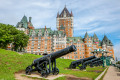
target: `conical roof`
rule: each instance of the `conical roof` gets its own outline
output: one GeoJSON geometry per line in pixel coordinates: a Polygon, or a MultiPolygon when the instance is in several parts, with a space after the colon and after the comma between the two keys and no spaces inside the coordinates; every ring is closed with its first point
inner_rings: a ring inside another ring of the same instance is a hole
{"type": "Polygon", "coordinates": [[[64,15],[65,13],[66,15],[66,17],[71,17],[71,15],[66,7],[66,5],[63,10],[59,16],[59,17],[63,17],[64,15]]]}
{"type": "Polygon", "coordinates": [[[102,45],[105,45],[104,39],[102,42],[102,45]]]}
{"type": "Polygon", "coordinates": [[[16,27],[19,28],[26,28],[27,30],[28,25],[28,21],[26,16],[24,15],[20,22],[17,23],[16,27]]]}
{"type": "Polygon", "coordinates": [[[97,35],[94,33],[93,38],[94,39],[98,39],[97,35]]]}
{"type": "Polygon", "coordinates": [[[107,46],[113,46],[112,42],[108,39],[106,35],[104,35],[104,37],[102,41],[104,41],[107,46]]]}
{"type": "Polygon", "coordinates": [[[84,38],[85,38],[89,37],[88,33],[86,31],[84,38]]]}
{"type": "Polygon", "coordinates": [[[26,23],[24,22],[28,22],[27,17],[24,15],[21,21],[21,22],[26,23]]]}

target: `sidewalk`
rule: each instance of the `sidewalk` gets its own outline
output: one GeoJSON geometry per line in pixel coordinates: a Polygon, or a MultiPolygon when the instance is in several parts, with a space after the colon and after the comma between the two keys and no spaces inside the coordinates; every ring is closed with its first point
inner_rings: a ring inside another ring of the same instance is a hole
{"type": "Polygon", "coordinates": [[[104,80],[120,80],[120,73],[118,69],[116,67],[110,66],[108,70],[103,79],[104,80]]]}

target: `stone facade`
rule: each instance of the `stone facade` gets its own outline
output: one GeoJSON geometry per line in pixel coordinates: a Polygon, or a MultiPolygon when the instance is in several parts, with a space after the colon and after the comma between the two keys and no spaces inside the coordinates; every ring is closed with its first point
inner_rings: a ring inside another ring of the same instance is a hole
{"type": "Polygon", "coordinates": [[[38,55],[49,54],[56,51],[63,49],[71,45],[75,45],[77,49],[77,51],[75,52],[73,52],[62,57],[62,58],[69,59],[80,59],[89,57],[95,55],[99,57],[103,55],[101,54],[94,54],[91,52],[100,50],[105,49],[103,50],[108,51],[107,56],[111,56],[114,57],[114,53],[113,46],[112,42],[108,39],[106,35],[104,35],[104,37],[102,41],[100,41],[95,33],[94,34],[93,36],[89,36],[87,32],[85,34],[84,38],[80,37],[73,37],[73,17],[72,10],[70,14],[66,7],[66,5],[60,15],[58,12],[56,20],[57,18],[56,25],[58,30],[51,30],[51,28],[47,28],[46,25],[44,28],[34,29],[34,28],[31,21],[31,17],[29,17],[29,21],[28,21],[26,16],[24,16],[20,22],[18,22],[17,26],[16,24],[16,28],[23,31],[27,34],[28,34],[30,38],[27,46],[25,50],[28,53],[36,54],[38,55]]]}

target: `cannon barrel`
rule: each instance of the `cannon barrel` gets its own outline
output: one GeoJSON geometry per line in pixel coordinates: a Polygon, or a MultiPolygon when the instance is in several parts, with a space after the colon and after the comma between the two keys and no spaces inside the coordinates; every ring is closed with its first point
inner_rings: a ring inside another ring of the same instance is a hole
{"type": "Polygon", "coordinates": [[[93,62],[101,60],[100,58],[96,58],[91,60],[90,60],[83,63],[83,65],[93,62]]]}
{"type": "Polygon", "coordinates": [[[87,58],[81,59],[71,62],[71,63],[69,67],[69,68],[73,68],[72,69],[77,67],[78,66],[82,63],[83,65],[83,63],[92,59],[96,58],[95,54],[94,56],[92,56],[87,58]]]}
{"type": "Polygon", "coordinates": [[[92,56],[87,58],[76,60],[78,61],[73,61],[72,64],[80,63],[80,64],[86,61],[96,58],[96,56],[92,56]]]}
{"type": "Polygon", "coordinates": [[[75,46],[76,45],[72,45],[66,48],[52,53],[42,57],[34,60],[33,63],[34,64],[40,61],[43,61],[47,59],[47,58],[51,58],[49,59],[53,60],[67,54],[71,52],[73,52],[77,50],[75,46]]]}

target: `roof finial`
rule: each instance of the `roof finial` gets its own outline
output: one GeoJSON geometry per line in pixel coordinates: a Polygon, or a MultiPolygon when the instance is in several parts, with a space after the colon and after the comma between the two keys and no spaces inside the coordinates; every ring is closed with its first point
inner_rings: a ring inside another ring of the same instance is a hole
{"type": "Polygon", "coordinates": [[[66,7],[66,2],[65,4],[65,9],[66,7]]]}

